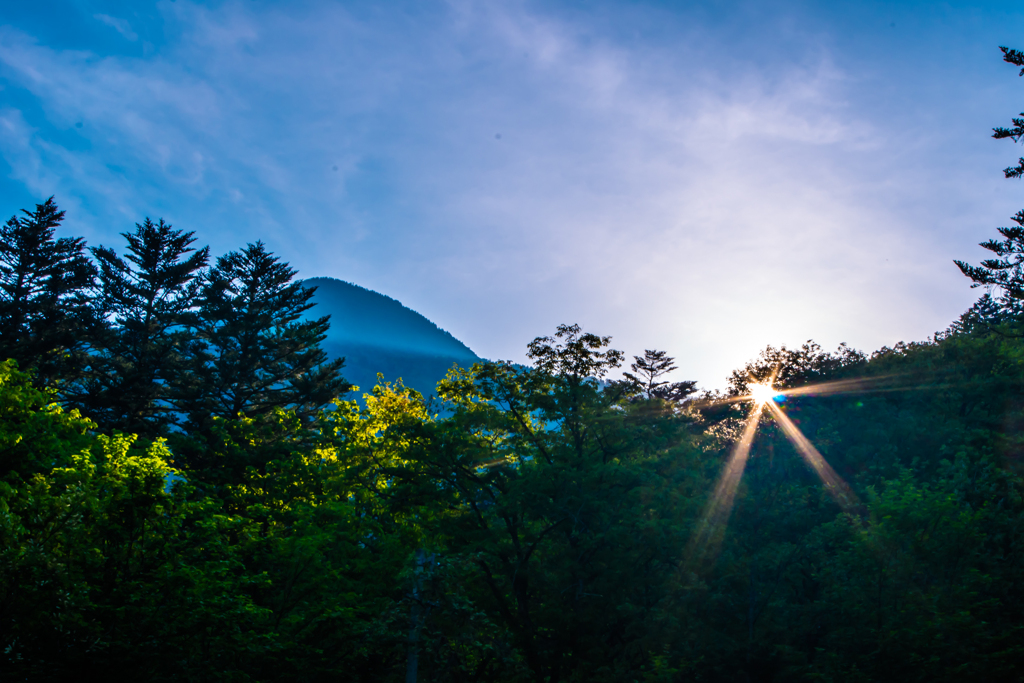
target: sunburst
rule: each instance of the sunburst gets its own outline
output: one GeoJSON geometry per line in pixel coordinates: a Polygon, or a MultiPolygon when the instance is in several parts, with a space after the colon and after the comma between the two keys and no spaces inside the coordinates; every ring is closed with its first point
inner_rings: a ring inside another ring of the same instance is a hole
{"type": "Polygon", "coordinates": [[[696,572],[717,556],[734,503],[737,489],[749,457],[751,447],[763,414],[770,414],[807,464],[818,475],[828,492],[844,511],[852,511],[859,506],[859,501],[849,486],[833,469],[777,403],[789,396],[815,394],[821,395],[865,390],[867,381],[855,380],[828,383],[789,390],[778,389],[773,386],[777,373],[777,369],[767,381],[747,384],[748,394],[724,400],[729,403],[740,401],[749,402],[753,405],[746,419],[741,436],[734,445],[703,515],[692,535],[686,552],[687,564],[696,572]]]}

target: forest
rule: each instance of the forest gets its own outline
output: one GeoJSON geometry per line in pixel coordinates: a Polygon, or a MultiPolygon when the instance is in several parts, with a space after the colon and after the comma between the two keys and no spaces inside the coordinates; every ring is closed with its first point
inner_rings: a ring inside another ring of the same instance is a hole
{"type": "MultiPolygon", "coordinates": [[[[667,380],[677,361],[664,350],[629,357],[604,336],[568,323],[528,343],[529,365],[490,360],[452,369],[429,397],[390,377],[356,391],[344,378],[344,363],[320,348],[331,320],[313,316],[312,290],[260,241],[214,259],[192,233],[148,218],[124,234],[123,251],[57,235],[65,215],[52,197],[12,218],[0,230],[0,422],[0,667],[4,680],[291,681],[646,681],[1020,681],[1024,676],[1024,462],[1024,210],[983,245],[992,256],[978,265],[957,261],[968,285],[986,290],[974,306],[930,339],[876,350],[769,347],[731,374],[727,392],[698,392],[693,382],[667,380]]],[[[1020,140],[1024,118],[994,136],[1020,140]]],[[[1006,62],[1024,68],[1024,53],[1003,49],[1006,62]]],[[[1024,176],[1024,159],[1005,176],[1024,176]]]]}

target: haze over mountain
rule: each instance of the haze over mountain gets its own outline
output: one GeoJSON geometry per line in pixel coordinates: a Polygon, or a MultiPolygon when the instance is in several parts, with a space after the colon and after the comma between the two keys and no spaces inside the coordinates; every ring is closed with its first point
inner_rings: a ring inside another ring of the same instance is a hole
{"type": "Polygon", "coordinates": [[[433,393],[436,384],[453,364],[468,366],[480,359],[471,349],[422,315],[390,297],[351,283],[328,277],[315,277],[304,280],[304,285],[317,287],[313,300],[317,305],[308,312],[311,317],[331,316],[330,332],[322,345],[332,358],[345,357],[346,363],[343,373],[347,380],[360,387],[358,394],[371,391],[379,371],[388,382],[402,378],[404,383],[428,395],[433,393]]]}

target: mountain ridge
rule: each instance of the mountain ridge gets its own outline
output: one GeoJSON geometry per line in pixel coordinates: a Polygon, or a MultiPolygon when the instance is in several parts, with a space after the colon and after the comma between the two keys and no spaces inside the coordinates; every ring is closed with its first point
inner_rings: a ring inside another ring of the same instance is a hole
{"type": "Polygon", "coordinates": [[[331,327],[321,345],[331,358],[343,357],[347,360],[342,374],[365,393],[377,382],[377,372],[382,373],[386,382],[401,378],[404,384],[428,395],[433,393],[438,382],[452,365],[468,366],[481,360],[470,348],[428,318],[391,297],[353,283],[330,277],[315,277],[303,279],[303,285],[317,288],[311,300],[316,305],[305,314],[314,319],[330,314],[331,327]]]}

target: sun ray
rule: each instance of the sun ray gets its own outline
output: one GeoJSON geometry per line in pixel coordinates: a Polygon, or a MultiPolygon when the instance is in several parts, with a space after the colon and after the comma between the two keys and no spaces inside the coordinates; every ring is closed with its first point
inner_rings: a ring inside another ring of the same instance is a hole
{"type": "Polygon", "coordinates": [[[509,460],[507,457],[503,456],[492,460],[474,463],[470,466],[475,469],[479,469],[488,468],[499,465],[508,464],[509,460]]]}
{"type": "Polygon", "coordinates": [[[685,566],[689,571],[698,572],[705,570],[713,563],[719,552],[733,507],[738,486],[744,472],[761,417],[766,409],[780,426],[784,434],[805,461],[816,473],[829,493],[845,512],[856,513],[860,507],[860,501],[846,482],[840,477],[776,402],[790,396],[808,396],[909,390],[913,388],[892,386],[893,375],[829,382],[792,389],[778,389],[773,386],[777,372],[773,372],[768,381],[761,383],[752,378],[747,386],[748,394],[704,401],[695,401],[691,404],[698,408],[742,402],[753,403],[740,438],[735,444],[710,500],[687,545],[685,566]]]}
{"type": "Polygon", "coordinates": [[[769,401],[765,404],[787,437],[794,445],[800,454],[816,473],[825,485],[826,489],[845,512],[854,512],[859,506],[859,501],[849,486],[832,468],[818,451],[774,401],[769,401]]]}
{"type": "MultiPolygon", "coordinates": [[[[775,388],[776,395],[784,397],[819,396],[827,396],[849,394],[884,393],[923,390],[932,390],[950,387],[953,384],[926,384],[900,385],[899,380],[906,375],[891,374],[880,376],[839,380],[790,388],[775,388]]],[[[688,405],[698,410],[744,402],[757,399],[752,393],[711,399],[697,399],[690,401],[688,405]]],[[[753,377],[747,385],[748,389],[765,386],[773,387],[774,375],[765,382],[757,382],[753,377]]]]}
{"type": "Polygon", "coordinates": [[[746,465],[751,447],[763,410],[763,404],[758,404],[750,412],[740,439],[735,445],[717,484],[713,495],[706,508],[701,520],[692,535],[686,553],[686,565],[695,571],[717,556],[734,502],[736,491],[746,465]]]}
{"type": "Polygon", "coordinates": [[[736,396],[708,399],[694,399],[687,402],[688,406],[698,409],[729,405],[730,404],[743,402],[749,400],[749,396],[736,396]]]}
{"type": "Polygon", "coordinates": [[[903,391],[921,387],[893,386],[894,381],[898,381],[899,375],[886,375],[874,377],[847,379],[802,386],[796,388],[783,390],[779,392],[788,397],[793,396],[815,396],[838,395],[850,393],[857,393],[903,391]]]}

